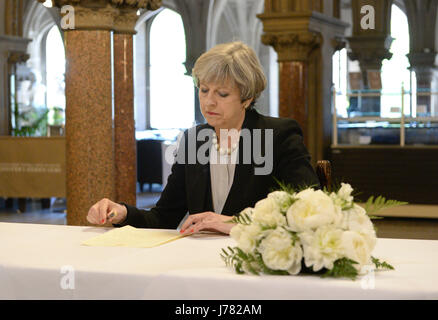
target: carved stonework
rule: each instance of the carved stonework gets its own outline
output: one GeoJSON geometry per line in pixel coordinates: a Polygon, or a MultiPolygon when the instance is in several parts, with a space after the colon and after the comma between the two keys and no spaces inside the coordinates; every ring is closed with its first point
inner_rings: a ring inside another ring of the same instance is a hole
{"type": "Polygon", "coordinates": [[[117,33],[134,34],[136,33],[135,28],[136,23],[138,19],[138,17],[136,11],[131,9],[120,9],[119,11],[120,13],[116,16],[113,27],[114,32],[117,33]]]}
{"type": "Polygon", "coordinates": [[[138,19],[137,10],[141,9],[150,10],[155,10],[161,7],[162,3],[162,0],[111,0],[112,4],[113,4],[119,9],[119,13],[115,19],[113,28],[116,33],[135,34],[135,26],[138,19]]]}
{"type": "MultiPolygon", "coordinates": [[[[65,5],[70,5],[74,6],[79,5],[86,7],[93,8],[98,8],[106,5],[106,3],[113,5],[116,7],[128,7],[134,9],[140,9],[155,10],[162,6],[162,0],[106,0],[102,1],[98,0],[52,0],[52,4],[57,7],[61,7],[65,5]]],[[[38,0],[38,2],[44,3],[46,0],[38,0]]]]}
{"type": "Polygon", "coordinates": [[[436,45],[435,41],[436,33],[436,27],[435,29],[438,6],[438,2],[435,0],[417,0],[415,1],[404,1],[409,25],[410,45],[410,52],[424,52],[424,50],[431,52],[436,51],[436,45]]]}
{"type": "Polygon", "coordinates": [[[266,34],[262,35],[262,44],[273,46],[278,54],[278,61],[308,61],[309,56],[311,52],[319,46],[322,42],[322,37],[318,34],[310,32],[304,32],[300,33],[274,34],[266,34]]]}
{"type": "Polygon", "coordinates": [[[162,0],[111,0],[112,3],[117,6],[134,8],[135,9],[140,9],[155,10],[161,7],[162,5],[162,0]]]}
{"type": "MultiPolygon", "coordinates": [[[[437,78],[438,74],[438,69],[435,65],[436,52],[412,52],[407,55],[410,63],[410,69],[415,71],[417,82],[417,87],[424,89],[430,89],[432,85],[433,80],[437,78]]],[[[425,100],[425,96],[421,99],[425,100]]],[[[430,97],[427,98],[430,100],[430,97]]]]}
{"type": "Polygon", "coordinates": [[[75,25],[74,29],[79,30],[79,29],[86,30],[113,30],[114,21],[118,14],[118,10],[117,10],[111,5],[107,4],[107,6],[102,8],[97,9],[80,6],[75,7],[75,25]]]}
{"type": "MultiPolygon", "coordinates": [[[[80,0],[52,0],[52,5],[56,7],[61,7],[65,5],[72,5],[74,6],[80,3],[82,1],[80,0]]],[[[46,1],[44,0],[38,0],[38,2],[43,3],[46,1]]]]}
{"type": "Polygon", "coordinates": [[[410,52],[407,56],[409,60],[410,64],[411,67],[415,69],[416,68],[435,68],[436,52],[410,52]]]}
{"type": "Polygon", "coordinates": [[[389,51],[393,38],[388,35],[386,36],[359,36],[348,38],[349,43],[351,50],[348,54],[351,60],[358,60],[360,64],[362,71],[371,70],[380,70],[384,59],[391,59],[392,53],[389,51]]]}
{"type": "Polygon", "coordinates": [[[352,0],[353,30],[352,37],[348,38],[350,50],[348,54],[350,59],[359,61],[365,87],[368,88],[367,71],[374,70],[380,71],[383,59],[391,59],[392,54],[389,50],[393,39],[390,35],[391,10],[392,0],[352,0]],[[375,12],[373,27],[368,28],[363,26],[362,22],[364,15],[361,9],[366,5],[373,7],[375,12]]]}
{"type": "Polygon", "coordinates": [[[10,52],[8,56],[8,64],[13,65],[13,64],[24,63],[30,58],[29,54],[22,52],[10,52]]]}
{"type": "Polygon", "coordinates": [[[345,48],[347,44],[347,42],[344,38],[336,37],[331,40],[331,45],[335,52],[341,50],[345,48]]]}
{"type": "MultiPolygon", "coordinates": [[[[135,33],[135,24],[138,18],[136,14],[138,9],[154,10],[158,9],[162,4],[162,0],[76,0],[52,0],[53,5],[60,8],[66,5],[74,6],[75,30],[114,30],[119,33],[135,33]]],[[[37,0],[43,4],[44,0],[37,0]]]]}
{"type": "Polygon", "coordinates": [[[289,12],[306,11],[315,11],[322,12],[323,8],[323,0],[297,0],[293,1],[285,0],[265,0],[265,4],[264,11],[266,13],[289,12]]]}

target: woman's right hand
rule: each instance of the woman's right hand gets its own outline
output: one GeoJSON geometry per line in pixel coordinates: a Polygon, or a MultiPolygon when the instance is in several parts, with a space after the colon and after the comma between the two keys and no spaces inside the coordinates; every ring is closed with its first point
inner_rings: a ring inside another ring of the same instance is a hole
{"type": "Polygon", "coordinates": [[[127,215],[127,210],[125,206],[114,202],[108,199],[104,198],[96,203],[90,208],[88,212],[87,217],[88,222],[93,224],[102,225],[109,221],[114,224],[117,224],[125,220],[127,215]],[[115,211],[116,213],[115,217],[109,218],[108,215],[111,211],[115,211]]]}

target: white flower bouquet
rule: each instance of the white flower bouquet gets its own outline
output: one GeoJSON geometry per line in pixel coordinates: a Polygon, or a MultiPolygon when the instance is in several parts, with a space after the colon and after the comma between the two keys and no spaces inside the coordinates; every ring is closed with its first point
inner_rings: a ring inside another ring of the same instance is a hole
{"type": "Polygon", "coordinates": [[[287,275],[296,275],[300,273],[316,273],[322,276],[356,278],[362,271],[364,266],[374,265],[376,269],[394,269],[388,263],[380,261],[371,255],[376,243],[376,233],[369,215],[383,208],[406,203],[380,197],[368,199],[364,208],[355,203],[352,195],[353,189],[349,184],[342,183],[336,192],[308,188],[298,192],[283,186],[283,190],[270,193],[266,198],[257,202],[254,208],[247,208],[231,221],[238,224],[231,229],[231,237],[237,241],[237,247],[224,249],[221,255],[227,265],[233,267],[237,273],[287,275]]]}

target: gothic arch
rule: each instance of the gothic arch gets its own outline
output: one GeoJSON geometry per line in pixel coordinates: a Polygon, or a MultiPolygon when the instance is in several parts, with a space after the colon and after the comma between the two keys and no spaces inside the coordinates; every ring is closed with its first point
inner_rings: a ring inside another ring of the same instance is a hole
{"type": "Polygon", "coordinates": [[[56,8],[47,8],[36,1],[29,1],[26,7],[23,19],[23,37],[26,38],[33,39],[29,44],[27,50],[30,57],[26,65],[33,71],[37,80],[44,84],[46,83],[45,74],[46,65],[45,60],[45,45],[48,33],[53,26],[57,25],[63,38],[63,32],[60,26],[60,19],[59,14],[56,8]]]}

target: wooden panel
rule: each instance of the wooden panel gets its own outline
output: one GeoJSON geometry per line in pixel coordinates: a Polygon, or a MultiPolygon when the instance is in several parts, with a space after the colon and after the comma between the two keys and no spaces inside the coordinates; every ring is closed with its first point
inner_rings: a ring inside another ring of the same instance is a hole
{"type": "Polygon", "coordinates": [[[331,158],[334,182],[349,182],[357,192],[362,192],[356,198],[364,202],[370,195],[382,195],[388,198],[420,204],[438,204],[438,148],[332,148],[331,153],[331,158]]]}
{"type": "Polygon", "coordinates": [[[35,197],[33,198],[66,197],[66,162],[65,151],[66,143],[64,137],[0,137],[0,196],[5,197],[20,198],[35,197]]]}
{"type": "Polygon", "coordinates": [[[378,238],[388,238],[411,239],[417,239],[438,240],[438,219],[426,219],[404,218],[385,218],[380,220],[378,219],[372,221],[377,229],[377,234],[378,238]]]}

